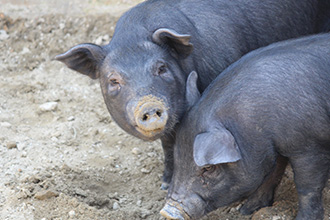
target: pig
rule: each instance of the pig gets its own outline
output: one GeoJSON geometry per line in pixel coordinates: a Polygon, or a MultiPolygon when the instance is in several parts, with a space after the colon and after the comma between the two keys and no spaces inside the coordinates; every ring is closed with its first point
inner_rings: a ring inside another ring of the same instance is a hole
{"type": "Polygon", "coordinates": [[[223,71],[204,92],[201,97],[196,85],[197,74],[193,72],[189,75],[186,86],[189,109],[178,127],[174,149],[174,169],[173,178],[168,190],[167,201],[160,213],[168,219],[197,219],[215,209],[246,198],[246,201],[239,211],[243,214],[250,214],[262,207],[272,204],[275,189],[279,182],[288,162],[291,164],[299,200],[299,209],[296,220],[323,220],[322,191],[329,177],[330,165],[330,34],[327,33],[276,43],[249,53],[223,71]]]}
{"type": "Polygon", "coordinates": [[[122,16],[117,23],[112,39],[108,45],[102,46],[89,43],[80,44],[55,57],[55,59],[64,63],[71,69],[95,79],[99,79],[103,96],[108,110],[116,123],[124,130],[130,134],[144,140],[150,141],[161,139],[165,160],[162,189],[166,189],[171,180],[173,167],[173,146],[175,138],[176,128],[187,108],[185,97],[185,83],[190,72],[194,70],[198,72],[198,88],[201,93],[220,72],[247,52],[274,42],[322,31],[325,11],[324,0],[237,0],[233,1],[221,0],[148,0],[131,9],[122,16]]]}

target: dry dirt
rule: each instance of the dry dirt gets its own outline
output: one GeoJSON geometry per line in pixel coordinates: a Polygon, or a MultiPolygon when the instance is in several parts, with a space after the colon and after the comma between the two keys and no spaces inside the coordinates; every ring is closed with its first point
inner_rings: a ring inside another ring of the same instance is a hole
{"type": "MultiPolygon", "coordinates": [[[[96,0],[70,1],[14,0],[8,1],[0,0],[0,131],[0,220],[8,220],[54,220],[77,219],[81,220],[100,219],[164,219],[158,214],[164,203],[165,191],[160,190],[163,158],[160,142],[144,142],[127,134],[118,127],[109,116],[102,98],[98,82],[69,70],[61,63],[51,60],[54,56],[79,43],[89,42],[105,44],[111,39],[116,21],[121,13],[142,0],[96,0]]],[[[262,209],[250,216],[243,216],[238,213],[239,203],[217,210],[202,219],[252,219],[256,220],[267,219],[274,220],[293,219],[297,208],[297,198],[290,168],[288,169],[277,192],[274,206],[262,209]]],[[[325,219],[330,219],[330,190],[329,183],[324,191],[325,219]]]]}

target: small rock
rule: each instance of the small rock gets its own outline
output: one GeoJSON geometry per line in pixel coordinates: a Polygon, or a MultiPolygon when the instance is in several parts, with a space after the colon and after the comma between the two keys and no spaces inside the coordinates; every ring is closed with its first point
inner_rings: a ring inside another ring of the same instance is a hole
{"type": "Polygon", "coordinates": [[[74,210],[72,210],[68,213],[70,217],[74,217],[76,214],[74,210]]]}
{"type": "Polygon", "coordinates": [[[236,206],[235,210],[236,209],[238,212],[242,206],[242,204],[238,204],[240,205],[236,206]]]}
{"type": "Polygon", "coordinates": [[[132,153],[136,155],[138,155],[142,153],[141,149],[140,149],[136,147],[132,149],[132,153]]]}
{"type": "Polygon", "coordinates": [[[120,208],[119,204],[117,203],[119,202],[114,202],[113,206],[113,210],[116,210],[120,208]]]}
{"type": "Polygon", "coordinates": [[[100,45],[106,43],[110,40],[110,36],[108,35],[103,35],[105,36],[100,36],[95,40],[95,44],[96,44],[100,45]]]}
{"type": "Polygon", "coordinates": [[[110,40],[110,36],[106,34],[106,35],[103,36],[103,41],[108,42],[110,40]]]}
{"type": "Polygon", "coordinates": [[[65,24],[64,23],[60,23],[59,26],[59,27],[61,30],[65,28],[65,24]]]}
{"type": "Polygon", "coordinates": [[[57,109],[57,107],[58,103],[56,102],[49,102],[45,103],[39,106],[39,110],[43,112],[53,111],[57,109]]]}
{"type": "Polygon", "coordinates": [[[229,213],[233,213],[237,211],[236,208],[232,207],[231,209],[230,207],[229,213]]]}
{"type": "Polygon", "coordinates": [[[52,136],[51,141],[56,142],[58,141],[58,138],[54,137],[53,138],[52,136]]]}
{"type": "Polygon", "coordinates": [[[148,210],[142,210],[140,214],[140,216],[143,220],[144,219],[150,215],[153,214],[148,210]]]}
{"type": "Polygon", "coordinates": [[[21,52],[22,55],[27,54],[32,52],[28,49],[30,48],[24,47],[21,52]]]}
{"type": "Polygon", "coordinates": [[[98,45],[102,44],[103,38],[102,40],[102,36],[100,36],[95,40],[95,44],[99,44],[98,45]]]}
{"type": "Polygon", "coordinates": [[[148,157],[156,157],[158,155],[154,152],[151,152],[147,153],[148,157]]]}
{"type": "Polygon", "coordinates": [[[128,199],[124,197],[119,199],[119,204],[125,203],[127,200],[128,199]]]}
{"type": "Polygon", "coordinates": [[[143,169],[142,167],[141,172],[145,174],[149,174],[151,171],[152,170],[148,170],[144,168],[143,169]]]}
{"type": "Polygon", "coordinates": [[[88,192],[85,191],[85,190],[78,188],[75,190],[76,195],[78,195],[84,197],[88,197],[88,192]]]}
{"type": "Polygon", "coordinates": [[[142,200],[138,200],[136,204],[137,206],[141,207],[142,205],[142,200]]]}
{"type": "Polygon", "coordinates": [[[110,198],[114,199],[118,199],[119,197],[118,192],[114,192],[116,193],[111,193],[107,196],[110,198]]]}
{"type": "Polygon", "coordinates": [[[6,145],[7,148],[10,149],[17,148],[17,143],[15,142],[8,142],[6,145]]]}
{"type": "Polygon", "coordinates": [[[66,119],[69,121],[74,121],[75,119],[75,117],[73,116],[71,116],[66,119]]]}
{"type": "Polygon", "coordinates": [[[0,30],[0,41],[3,40],[5,40],[9,38],[9,36],[5,30],[0,30]]]}
{"type": "Polygon", "coordinates": [[[4,127],[8,128],[12,126],[9,122],[1,122],[0,125],[0,127],[4,127]]]}
{"type": "Polygon", "coordinates": [[[26,151],[22,151],[21,156],[22,157],[24,158],[27,157],[27,152],[26,151]]]}
{"type": "Polygon", "coordinates": [[[62,135],[61,131],[56,131],[52,133],[52,136],[57,138],[61,136],[62,135]]]}
{"type": "Polygon", "coordinates": [[[34,197],[39,200],[45,200],[50,198],[55,197],[59,195],[58,193],[50,190],[46,190],[48,191],[41,191],[36,193],[34,197]]]}

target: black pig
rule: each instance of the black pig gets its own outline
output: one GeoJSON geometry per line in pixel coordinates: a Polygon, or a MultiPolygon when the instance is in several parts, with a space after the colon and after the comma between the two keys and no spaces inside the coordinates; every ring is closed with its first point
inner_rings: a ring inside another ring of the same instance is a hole
{"type": "Polygon", "coordinates": [[[222,72],[206,90],[194,106],[199,94],[195,84],[197,75],[193,71],[187,80],[187,100],[193,106],[183,119],[178,129],[174,151],[174,172],[167,198],[167,203],[160,213],[169,219],[196,219],[219,207],[227,205],[246,197],[247,201],[240,210],[243,214],[249,214],[264,206],[271,205],[275,188],[279,182],[284,171],[288,159],[293,169],[295,183],[299,198],[299,210],[296,219],[303,220],[323,220],[322,191],[329,177],[330,165],[330,34],[322,34],[274,44],[249,53],[222,72]]]}
{"type": "Polygon", "coordinates": [[[99,78],[103,95],[108,109],[114,120],[127,132],[141,139],[150,140],[161,139],[165,155],[164,189],[171,179],[173,164],[172,160],[175,125],[179,122],[186,110],[185,91],[185,85],[187,77],[192,70],[196,70],[199,74],[198,90],[203,91],[220,72],[247,52],[273,42],[317,32],[323,28],[323,21],[326,8],[322,7],[324,0],[227,0],[150,0],[138,5],[127,12],[119,19],[111,42],[105,46],[100,46],[93,44],[81,44],[74,47],[65,53],[57,56],[56,59],[63,62],[70,68],[95,79],[99,78]]]}

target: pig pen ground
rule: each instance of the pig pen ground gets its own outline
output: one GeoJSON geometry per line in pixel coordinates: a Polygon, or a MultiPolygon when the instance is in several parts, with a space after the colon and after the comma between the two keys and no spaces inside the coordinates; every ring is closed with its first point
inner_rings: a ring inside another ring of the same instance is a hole
{"type": "MultiPolygon", "coordinates": [[[[100,219],[165,219],[158,214],[165,201],[166,191],[160,190],[163,167],[163,156],[160,142],[144,142],[127,134],[114,123],[106,109],[100,90],[98,82],[69,70],[61,63],[51,60],[54,56],[79,43],[90,42],[104,45],[110,40],[117,20],[121,13],[141,1],[119,0],[50,1],[34,0],[0,0],[0,71],[1,75],[0,86],[0,219],[21,220],[54,220],[77,219],[81,220],[100,219]]],[[[253,219],[286,220],[294,218],[297,208],[297,196],[294,185],[292,172],[289,167],[276,193],[274,206],[262,209],[250,216],[243,216],[239,214],[240,203],[214,211],[202,219],[253,219]]],[[[328,183],[324,191],[325,220],[330,220],[330,188],[328,183]]]]}

